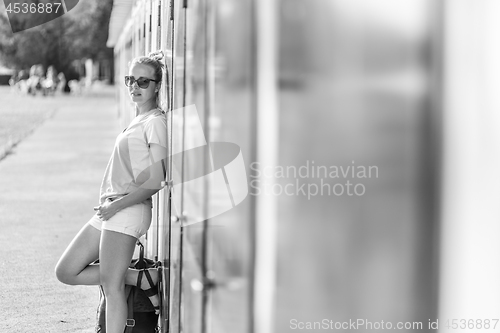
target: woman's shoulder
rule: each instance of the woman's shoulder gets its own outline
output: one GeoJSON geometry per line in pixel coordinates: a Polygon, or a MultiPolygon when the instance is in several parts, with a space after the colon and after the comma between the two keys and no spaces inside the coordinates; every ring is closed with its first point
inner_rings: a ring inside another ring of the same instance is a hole
{"type": "Polygon", "coordinates": [[[163,110],[159,109],[147,116],[144,120],[145,125],[153,125],[157,123],[161,123],[165,124],[167,123],[167,119],[166,114],[163,110]]]}

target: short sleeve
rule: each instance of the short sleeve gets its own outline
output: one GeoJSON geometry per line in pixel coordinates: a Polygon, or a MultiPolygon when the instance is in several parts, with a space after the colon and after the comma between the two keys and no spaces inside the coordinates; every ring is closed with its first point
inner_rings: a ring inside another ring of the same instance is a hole
{"type": "Polygon", "coordinates": [[[153,143],[157,144],[163,147],[167,148],[167,122],[166,117],[162,115],[162,116],[155,117],[146,122],[144,129],[145,138],[148,146],[153,143]]]}

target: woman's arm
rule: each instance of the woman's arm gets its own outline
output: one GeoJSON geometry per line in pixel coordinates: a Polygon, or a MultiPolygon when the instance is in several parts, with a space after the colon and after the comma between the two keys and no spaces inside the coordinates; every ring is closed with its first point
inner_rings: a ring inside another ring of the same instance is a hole
{"type": "Polygon", "coordinates": [[[106,200],[102,205],[98,206],[98,215],[104,220],[109,219],[119,211],[127,207],[140,203],[149,198],[161,189],[161,182],[165,179],[164,166],[162,162],[167,156],[165,147],[155,144],[150,144],[150,153],[154,162],[149,168],[149,172],[150,176],[148,180],[142,184],[140,188],[114,201],[110,201],[106,200]]]}
{"type": "Polygon", "coordinates": [[[153,195],[159,191],[159,189],[138,188],[138,189],[110,203],[116,211],[118,211],[133,205],[140,203],[149,198],[153,195]]]}

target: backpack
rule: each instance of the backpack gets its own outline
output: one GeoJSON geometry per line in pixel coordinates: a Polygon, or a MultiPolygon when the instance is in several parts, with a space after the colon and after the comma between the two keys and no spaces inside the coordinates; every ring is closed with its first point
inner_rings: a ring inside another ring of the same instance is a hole
{"type": "MultiPolygon", "coordinates": [[[[126,327],[123,333],[153,333],[157,332],[158,315],[155,313],[155,309],[143,290],[135,286],[125,285],[125,292],[127,300],[128,312],[126,327]]],[[[106,301],[102,286],[99,286],[100,291],[99,304],[97,310],[97,321],[95,329],[95,333],[106,333],[105,316],[106,301]]],[[[137,244],[140,248],[140,254],[138,259],[133,259],[129,267],[137,269],[150,268],[158,267],[157,263],[150,259],[144,258],[144,246],[137,240],[137,244]]],[[[94,263],[99,263],[97,259],[94,263]]]]}

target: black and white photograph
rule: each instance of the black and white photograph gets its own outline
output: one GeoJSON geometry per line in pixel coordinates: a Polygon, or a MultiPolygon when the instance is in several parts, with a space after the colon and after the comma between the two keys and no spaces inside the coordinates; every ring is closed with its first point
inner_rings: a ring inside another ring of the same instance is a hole
{"type": "Polygon", "coordinates": [[[0,10],[0,333],[201,333],[392,332],[452,333],[500,332],[500,0],[2,0],[0,10]]]}

